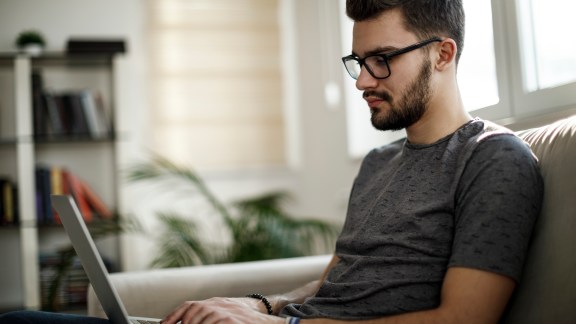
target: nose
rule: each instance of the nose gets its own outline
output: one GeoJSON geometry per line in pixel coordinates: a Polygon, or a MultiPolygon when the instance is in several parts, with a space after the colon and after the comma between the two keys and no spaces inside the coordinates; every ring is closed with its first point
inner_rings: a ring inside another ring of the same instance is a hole
{"type": "Polygon", "coordinates": [[[355,84],[357,89],[362,91],[370,88],[374,88],[377,87],[378,81],[378,79],[374,78],[368,71],[365,66],[362,66],[358,77],[355,84]]]}

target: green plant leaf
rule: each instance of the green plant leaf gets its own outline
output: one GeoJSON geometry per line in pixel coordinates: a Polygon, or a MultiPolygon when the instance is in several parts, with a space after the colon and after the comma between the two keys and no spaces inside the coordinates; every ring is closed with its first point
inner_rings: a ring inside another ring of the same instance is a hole
{"type": "Polygon", "coordinates": [[[159,219],[165,228],[160,239],[160,244],[162,253],[153,260],[151,265],[154,267],[180,267],[192,265],[212,263],[213,257],[207,250],[206,245],[202,243],[198,236],[196,224],[192,220],[187,220],[176,214],[171,214],[163,213],[158,215],[159,219]]]}
{"type": "Polygon", "coordinates": [[[182,196],[184,191],[186,195],[196,195],[207,201],[225,226],[225,232],[231,236],[222,240],[232,242],[226,248],[216,247],[202,240],[198,233],[201,227],[190,217],[186,218],[173,213],[157,213],[166,230],[160,238],[160,253],[151,264],[155,267],[177,267],[200,264],[250,261],[301,256],[322,252],[332,248],[339,230],[338,226],[313,218],[305,219],[291,216],[285,212],[284,207],[292,197],[285,191],[272,192],[259,196],[241,200],[227,205],[217,198],[208,188],[198,173],[191,168],[179,166],[160,156],[154,154],[150,161],[137,164],[128,170],[128,180],[135,182],[145,181],[157,184],[157,190],[182,196]]]}

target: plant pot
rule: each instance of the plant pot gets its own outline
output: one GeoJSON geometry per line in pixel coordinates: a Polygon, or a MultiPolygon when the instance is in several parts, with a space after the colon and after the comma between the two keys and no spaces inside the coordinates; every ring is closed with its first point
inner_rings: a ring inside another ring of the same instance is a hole
{"type": "Polygon", "coordinates": [[[31,56],[37,56],[41,55],[44,49],[42,45],[38,44],[29,44],[22,47],[20,47],[20,52],[23,53],[27,54],[31,56]]]}

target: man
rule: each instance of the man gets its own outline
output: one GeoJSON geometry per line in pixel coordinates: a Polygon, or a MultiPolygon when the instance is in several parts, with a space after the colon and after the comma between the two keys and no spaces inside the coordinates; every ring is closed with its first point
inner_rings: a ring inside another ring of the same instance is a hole
{"type": "Polygon", "coordinates": [[[287,294],[272,296],[255,295],[245,298],[222,298],[185,302],[165,318],[164,323],[350,323],[497,323],[519,279],[532,228],[540,209],[543,189],[535,159],[526,145],[509,131],[470,116],[463,107],[456,79],[457,64],[463,45],[464,17],[461,0],[347,0],[347,13],[354,21],[352,55],[342,58],[347,70],[368,103],[372,124],[380,130],[406,129],[407,138],[374,150],[365,158],[352,190],[346,222],[337,243],[334,257],[319,280],[287,294]]]}
{"type": "MultiPolygon", "coordinates": [[[[352,55],[342,58],[346,67],[370,107],[372,124],[380,130],[406,129],[407,138],[371,152],[365,159],[352,191],[346,223],[337,243],[335,255],[320,281],[286,295],[268,297],[274,313],[301,318],[300,323],[336,323],[340,320],[365,320],[371,323],[497,323],[519,279],[532,227],[539,212],[542,196],[542,184],[534,158],[526,145],[508,131],[470,116],[463,106],[456,79],[457,65],[463,45],[464,17],[461,0],[407,1],[347,0],[347,13],[354,21],[352,55]]],[[[213,299],[208,301],[185,303],[167,317],[166,324],[182,319],[200,323],[201,319],[226,318],[230,321],[279,323],[283,320],[252,313],[251,308],[266,312],[260,300],[213,299]]]]}
{"type": "Polygon", "coordinates": [[[282,323],[283,319],[267,316],[264,304],[269,303],[273,314],[288,316],[285,323],[337,323],[344,321],[381,323],[497,323],[519,279],[532,228],[540,209],[543,192],[542,183],[535,160],[527,146],[509,131],[470,116],[463,106],[456,79],[457,64],[463,47],[464,17],[461,0],[347,0],[347,13],[354,21],[352,55],[343,58],[344,65],[370,107],[372,125],[381,130],[406,129],[407,138],[375,150],[366,156],[352,190],[346,222],[337,243],[335,255],[319,281],[285,295],[264,297],[263,303],[256,299],[219,299],[184,303],[165,319],[167,324],[182,320],[186,323],[263,323],[282,323]]]}

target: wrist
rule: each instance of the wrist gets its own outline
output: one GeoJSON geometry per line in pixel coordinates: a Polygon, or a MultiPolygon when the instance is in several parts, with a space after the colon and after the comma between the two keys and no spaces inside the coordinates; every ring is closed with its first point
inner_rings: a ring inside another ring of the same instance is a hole
{"type": "Polygon", "coordinates": [[[278,315],[283,308],[288,304],[289,304],[289,301],[284,298],[283,299],[281,295],[275,295],[268,297],[268,299],[272,305],[273,313],[274,315],[278,315]]]}
{"type": "Polygon", "coordinates": [[[260,300],[260,304],[262,304],[258,306],[259,309],[262,309],[262,305],[264,306],[264,311],[261,312],[263,313],[267,313],[268,315],[272,315],[273,313],[273,307],[270,301],[264,295],[257,293],[253,294],[249,294],[245,296],[256,300],[260,300]]]}

